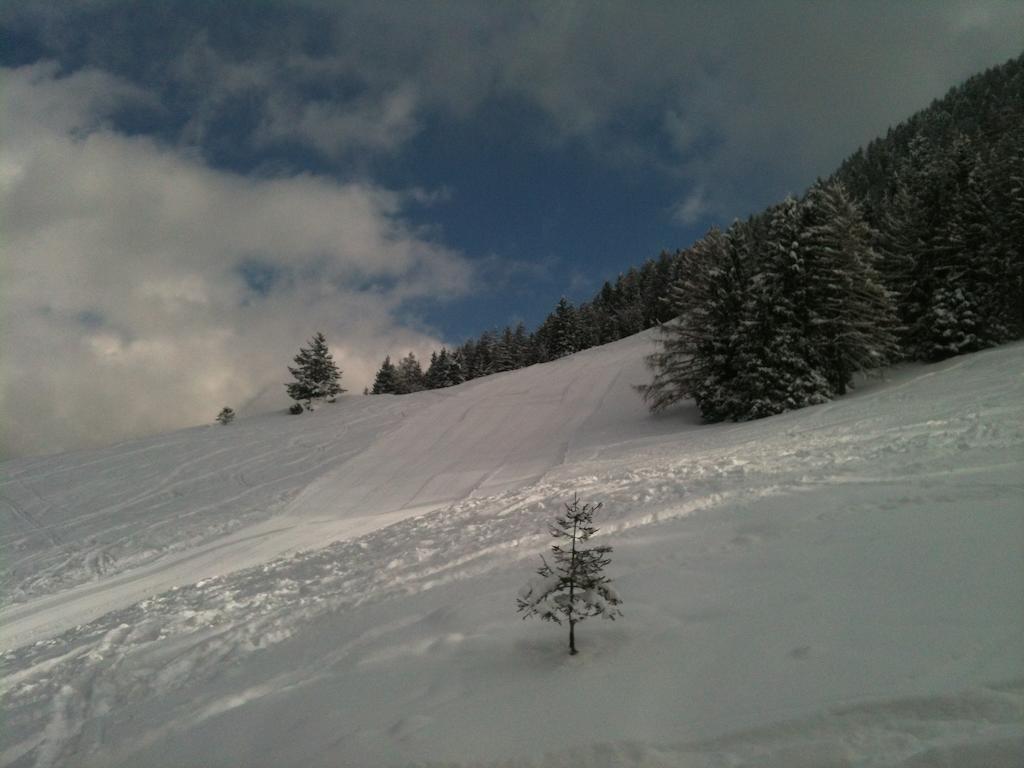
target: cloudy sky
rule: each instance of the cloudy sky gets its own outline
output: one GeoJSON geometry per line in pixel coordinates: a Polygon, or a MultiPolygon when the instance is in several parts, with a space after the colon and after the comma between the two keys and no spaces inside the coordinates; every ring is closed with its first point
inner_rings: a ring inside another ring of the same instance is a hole
{"type": "Polygon", "coordinates": [[[828,173],[850,152],[973,74],[1024,50],[1024,2],[720,2],[330,2],[21,0],[0,3],[0,342],[0,457],[9,458],[105,444],[131,436],[211,421],[223,405],[254,409],[284,404],[285,365],[316,330],[325,332],[352,391],[362,391],[385,353],[428,355],[431,348],[521,320],[533,327],[563,294],[578,302],[632,264],[691,242],[711,225],[749,214],[828,173]]]}

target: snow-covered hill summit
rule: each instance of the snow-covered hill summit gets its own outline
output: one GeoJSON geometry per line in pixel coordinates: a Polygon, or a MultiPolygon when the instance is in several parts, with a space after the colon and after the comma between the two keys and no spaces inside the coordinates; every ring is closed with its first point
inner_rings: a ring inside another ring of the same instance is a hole
{"type": "Polygon", "coordinates": [[[652,341],[644,334],[555,362],[405,397],[352,397],[300,417],[274,413],[81,453],[2,464],[5,607],[0,615],[4,677],[0,765],[397,765],[423,763],[628,766],[1017,765],[1024,748],[1024,507],[1024,347],[1016,345],[928,366],[899,367],[837,402],[752,423],[702,426],[691,407],[651,417],[631,387],[648,379],[641,362],[652,341]],[[546,523],[572,493],[603,503],[600,537],[616,547],[609,572],[623,598],[623,621],[580,625],[580,656],[568,657],[560,628],[518,621],[513,598],[548,543],[546,523]]]}

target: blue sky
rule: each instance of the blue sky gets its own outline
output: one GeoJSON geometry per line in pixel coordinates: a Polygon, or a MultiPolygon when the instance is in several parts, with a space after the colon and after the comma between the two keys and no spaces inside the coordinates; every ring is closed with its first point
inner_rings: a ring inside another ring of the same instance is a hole
{"type": "Polygon", "coordinates": [[[324,329],[354,391],[366,384],[383,355],[429,350],[521,319],[533,328],[563,295],[580,302],[629,266],[692,242],[710,226],[747,215],[829,173],[842,158],[971,74],[1018,54],[1024,46],[1024,6],[1012,3],[704,3],[254,2],[52,1],[0,4],[0,65],[3,69],[0,211],[4,217],[5,306],[4,456],[23,455],[108,442],[124,436],[208,421],[225,403],[240,407],[282,393],[282,370],[300,343],[324,329]]]}

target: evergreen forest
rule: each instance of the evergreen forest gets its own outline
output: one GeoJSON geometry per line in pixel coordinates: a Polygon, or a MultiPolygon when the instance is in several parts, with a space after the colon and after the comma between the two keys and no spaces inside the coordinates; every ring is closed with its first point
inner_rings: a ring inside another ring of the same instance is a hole
{"type": "Polygon", "coordinates": [[[373,386],[373,394],[398,394],[452,386],[479,377],[549,361],[659,325],[660,349],[649,358],[654,380],[640,389],[653,410],[693,397],[706,420],[751,419],[828,400],[847,391],[854,374],[902,360],[935,361],[1021,338],[1024,321],[1024,54],[971,78],[845,160],[830,177],[818,180],[799,198],[791,197],[725,229],[713,228],[689,248],[663,253],[605,283],[595,297],[576,306],[564,297],[532,333],[522,325],[488,330],[456,347],[434,352],[425,370],[411,353],[395,365],[386,357],[373,386]]]}

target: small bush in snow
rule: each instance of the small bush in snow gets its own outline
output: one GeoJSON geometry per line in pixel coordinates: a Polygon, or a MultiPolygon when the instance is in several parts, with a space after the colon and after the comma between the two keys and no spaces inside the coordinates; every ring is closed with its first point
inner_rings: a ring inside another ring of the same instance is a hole
{"type": "Polygon", "coordinates": [[[542,565],[537,571],[537,576],[520,590],[517,601],[518,609],[526,617],[535,616],[560,624],[568,621],[570,654],[576,654],[574,625],[593,615],[613,620],[622,614],[617,607],[621,601],[602,572],[611,560],[606,556],[612,552],[612,546],[581,547],[597,530],[593,525],[593,514],[603,505],[581,504],[575,494],[572,503],[565,504],[565,513],[550,526],[552,536],[566,541],[552,546],[553,565],[542,557],[542,565]]]}
{"type": "Polygon", "coordinates": [[[293,415],[299,415],[303,413],[304,409],[302,405],[297,402],[292,405],[289,409],[289,413],[293,415]]]}
{"type": "Polygon", "coordinates": [[[224,407],[219,413],[216,418],[217,422],[222,425],[226,425],[232,422],[235,417],[235,413],[231,407],[224,407]]]}

